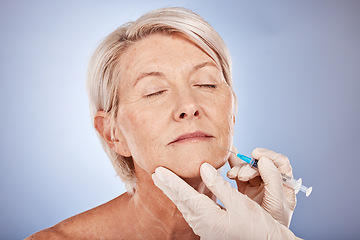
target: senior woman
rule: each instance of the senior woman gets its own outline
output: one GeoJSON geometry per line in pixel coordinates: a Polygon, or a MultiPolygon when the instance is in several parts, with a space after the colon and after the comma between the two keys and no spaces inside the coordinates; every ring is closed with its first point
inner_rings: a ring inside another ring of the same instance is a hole
{"type": "Polygon", "coordinates": [[[281,184],[280,172],[292,175],[290,163],[286,157],[264,149],[257,149],[251,154],[259,160],[259,174],[230,158],[231,170],[228,175],[237,180],[239,190],[230,189],[216,171],[229,161],[229,153],[218,146],[231,149],[234,132],[234,122],[235,96],[232,88],[230,55],[223,41],[214,29],[197,14],[182,8],[166,8],[152,11],[140,17],[137,21],[124,24],[108,36],[97,48],[90,62],[88,74],[88,88],[92,119],[103,146],[119,176],[126,186],[127,192],[105,204],[65,220],[54,226],[32,235],[29,239],[181,239],[215,238],[238,239],[250,236],[296,238],[288,228],[296,201],[294,192],[281,184]],[[184,206],[197,206],[215,218],[219,216],[217,211],[226,211],[215,204],[216,196],[220,198],[227,208],[230,197],[233,204],[231,213],[226,221],[207,226],[205,218],[210,216],[187,211],[184,206]],[[245,220],[252,228],[238,226],[245,220]],[[261,235],[254,234],[261,231],[261,235]]]}

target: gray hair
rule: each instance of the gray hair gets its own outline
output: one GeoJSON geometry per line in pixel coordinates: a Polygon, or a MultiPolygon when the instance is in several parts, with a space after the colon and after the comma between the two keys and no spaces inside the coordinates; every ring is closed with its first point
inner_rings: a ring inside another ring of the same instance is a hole
{"type": "MultiPolygon", "coordinates": [[[[228,50],[224,42],[218,33],[203,19],[198,15],[187,9],[175,7],[158,9],[148,12],[134,22],[129,22],[122,25],[104,39],[99,45],[92,56],[88,67],[87,80],[87,86],[90,104],[90,112],[93,125],[94,125],[94,116],[99,111],[104,111],[110,114],[110,123],[113,127],[117,116],[119,100],[118,83],[120,74],[118,64],[122,53],[131,45],[137,41],[153,33],[160,32],[171,34],[172,33],[181,33],[187,36],[214,60],[221,68],[226,82],[232,87],[231,70],[231,58],[228,50]]],[[[133,193],[136,182],[134,166],[132,157],[125,157],[117,153],[109,147],[104,139],[97,133],[100,140],[105,151],[109,157],[114,168],[117,174],[125,184],[126,188],[129,193],[133,193]]]]}

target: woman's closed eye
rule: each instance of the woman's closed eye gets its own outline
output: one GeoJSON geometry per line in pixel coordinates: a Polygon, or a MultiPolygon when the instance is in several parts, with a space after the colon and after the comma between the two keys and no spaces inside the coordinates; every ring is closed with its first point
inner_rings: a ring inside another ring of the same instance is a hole
{"type": "Polygon", "coordinates": [[[213,89],[217,88],[217,85],[215,84],[196,84],[198,85],[194,85],[197,86],[207,88],[213,88],[213,89]]]}
{"type": "Polygon", "coordinates": [[[165,92],[167,90],[161,90],[159,91],[153,92],[145,95],[146,98],[150,98],[153,97],[158,96],[165,92]]]}

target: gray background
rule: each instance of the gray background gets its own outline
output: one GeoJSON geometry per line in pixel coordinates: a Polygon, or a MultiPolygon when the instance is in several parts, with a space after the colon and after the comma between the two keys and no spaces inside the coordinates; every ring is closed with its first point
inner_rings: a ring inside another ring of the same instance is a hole
{"type": "Polygon", "coordinates": [[[158,7],[173,6],[187,7],[203,16],[222,36],[230,49],[233,59],[233,74],[239,102],[239,110],[236,121],[235,146],[243,153],[249,155],[252,149],[258,146],[275,150],[290,157],[295,177],[302,177],[304,185],[313,185],[314,191],[308,199],[302,193],[298,193],[298,203],[292,219],[291,229],[296,235],[308,239],[359,239],[359,202],[360,194],[358,185],[360,161],[359,153],[360,53],[360,1],[135,1],[38,1],[0,1],[0,80],[1,127],[0,144],[0,239],[18,239],[23,238],[41,229],[49,227],[64,219],[108,201],[124,192],[124,186],[116,176],[90,124],[85,84],[85,71],[90,55],[99,41],[118,26],[126,21],[134,20],[147,11],[158,7]]]}

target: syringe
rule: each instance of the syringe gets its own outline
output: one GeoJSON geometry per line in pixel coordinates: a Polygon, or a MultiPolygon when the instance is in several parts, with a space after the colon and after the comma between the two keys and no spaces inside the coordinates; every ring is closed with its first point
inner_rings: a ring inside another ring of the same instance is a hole
{"type": "MultiPolygon", "coordinates": [[[[297,180],[285,174],[281,173],[284,184],[294,189],[296,195],[299,191],[299,190],[305,193],[307,198],[311,193],[312,191],[312,187],[309,187],[309,188],[303,185],[302,184],[302,179],[300,178],[297,180]]],[[[239,158],[252,166],[252,167],[257,169],[258,167],[258,160],[253,158],[247,157],[247,156],[236,153],[228,149],[218,146],[234,154],[239,158]]]]}

